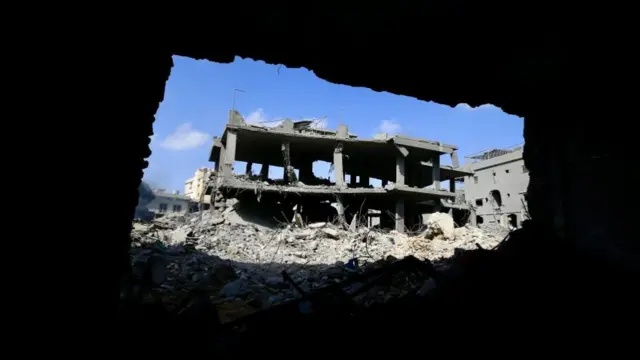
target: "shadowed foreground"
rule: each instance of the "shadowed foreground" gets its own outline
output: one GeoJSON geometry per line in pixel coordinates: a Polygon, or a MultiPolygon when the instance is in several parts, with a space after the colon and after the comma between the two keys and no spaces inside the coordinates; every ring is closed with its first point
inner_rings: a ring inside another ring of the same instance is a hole
{"type": "Polygon", "coordinates": [[[125,333],[136,339],[135,346],[144,353],[155,351],[145,346],[144,338],[154,339],[170,331],[173,341],[191,345],[183,349],[186,353],[219,352],[238,354],[255,351],[260,346],[288,346],[316,348],[321,344],[330,344],[335,350],[364,341],[371,344],[402,341],[415,336],[446,342],[452,340],[451,335],[461,332],[468,334],[470,341],[482,341],[504,337],[515,343],[525,340],[524,335],[509,329],[522,329],[522,325],[543,327],[547,336],[553,336],[579,321],[588,321],[578,316],[583,310],[575,304],[606,304],[609,299],[616,298],[620,307],[612,307],[610,314],[615,319],[615,313],[633,299],[627,287],[620,287],[620,278],[608,277],[616,267],[604,263],[598,272],[591,271],[589,258],[577,253],[570,247],[556,243],[555,251],[542,253],[539,249],[553,243],[553,239],[543,237],[544,231],[526,225],[515,232],[496,250],[476,250],[459,252],[449,263],[445,271],[438,271],[423,262],[413,259],[378,266],[379,272],[365,279],[359,278],[353,283],[307,297],[307,291],[296,300],[255,313],[234,322],[221,324],[220,312],[205,289],[191,289],[178,305],[164,306],[158,301],[123,301],[120,320],[125,333]],[[392,286],[397,281],[413,282],[417,285],[403,295],[365,306],[347,294],[374,279],[380,288],[392,286]],[[594,284],[600,284],[599,291],[594,291],[594,284]],[[548,326],[552,318],[554,327],[548,326]]]}

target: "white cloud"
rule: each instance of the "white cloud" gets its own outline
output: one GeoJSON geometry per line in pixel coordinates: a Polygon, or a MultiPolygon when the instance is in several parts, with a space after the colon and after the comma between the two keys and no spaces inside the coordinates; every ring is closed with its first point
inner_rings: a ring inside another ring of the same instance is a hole
{"type": "Polygon", "coordinates": [[[209,134],[193,129],[191,123],[185,123],[179,126],[178,126],[175,132],[167,136],[160,144],[161,147],[170,150],[179,151],[193,149],[205,144],[209,140],[210,136],[209,134]]]}
{"type": "Polygon", "coordinates": [[[326,119],[316,119],[318,120],[314,120],[314,121],[311,125],[312,128],[321,129],[326,129],[328,126],[328,120],[326,119]]]}
{"type": "Polygon", "coordinates": [[[248,123],[254,124],[258,124],[266,121],[266,117],[263,109],[259,108],[248,115],[244,120],[248,123]]]}
{"type": "Polygon", "coordinates": [[[283,120],[277,120],[269,119],[262,108],[259,108],[247,115],[244,121],[250,124],[259,125],[267,127],[275,127],[281,124],[283,120]]]}
{"type": "Polygon", "coordinates": [[[471,107],[469,104],[465,103],[460,103],[454,107],[456,108],[454,109],[459,109],[467,111],[488,110],[498,108],[493,105],[489,104],[485,104],[475,107],[471,107]]]}
{"type": "Polygon", "coordinates": [[[402,128],[400,124],[394,121],[390,120],[382,120],[380,124],[376,129],[376,130],[379,134],[380,132],[389,134],[391,136],[397,134],[402,128]]]}

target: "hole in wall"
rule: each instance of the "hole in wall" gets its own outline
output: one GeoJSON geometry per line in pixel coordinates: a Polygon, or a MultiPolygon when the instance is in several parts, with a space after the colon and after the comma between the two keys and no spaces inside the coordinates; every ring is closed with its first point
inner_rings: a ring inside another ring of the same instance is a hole
{"type": "MultiPolygon", "coordinates": [[[[314,161],[312,166],[312,170],[314,178],[314,182],[310,183],[309,185],[314,183],[319,184],[325,184],[327,185],[335,181],[335,175],[332,164],[328,162],[318,160],[320,161],[314,161]]],[[[348,184],[350,176],[346,176],[346,180],[348,184]]]]}
{"type": "Polygon", "coordinates": [[[502,197],[500,192],[501,191],[493,189],[495,190],[491,190],[489,195],[492,203],[495,207],[501,207],[502,205],[502,197]]]}

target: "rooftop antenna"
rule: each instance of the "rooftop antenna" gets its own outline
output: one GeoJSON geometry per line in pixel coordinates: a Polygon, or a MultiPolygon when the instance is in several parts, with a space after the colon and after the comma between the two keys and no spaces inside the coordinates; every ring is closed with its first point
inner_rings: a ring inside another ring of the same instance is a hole
{"type": "Polygon", "coordinates": [[[234,88],[233,91],[232,106],[232,110],[235,111],[235,107],[236,93],[239,92],[245,93],[247,91],[241,90],[243,89],[234,88]]]}

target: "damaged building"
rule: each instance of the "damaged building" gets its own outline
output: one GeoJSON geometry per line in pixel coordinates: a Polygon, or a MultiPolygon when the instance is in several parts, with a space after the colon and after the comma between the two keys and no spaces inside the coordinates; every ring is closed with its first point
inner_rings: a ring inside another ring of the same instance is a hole
{"type": "Polygon", "coordinates": [[[203,209],[207,210],[211,201],[210,196],[210,192],[206,194],[207,188],[207,184],[210,178],[215,175],[213,169],[202,167],[196,170],[193,177],[190,178],[185,181],[184,191],[184,195],[192,199],[192,201],[203,204],[203,209]]]}
{"type": "Polygon", "coordinates": [[[472,162],[464,167],[474,173],[465,177],[465,198],[470,202],[475,215],[472,219],[472,223],[496,223],[514,228],[519,228],[523,220],[529,218],[527,208],[527,187],[529,183],[529,175],[523,159],[523,149],[521,145],[509,148],[488,150],[465,157],[472,162]]]}
{"type": "Polygon", "coordinates": [[[285,210],[294,209],[300,213],[303,221],[327,221],[332,214],[329,204],[335,204],[337,219],[345,224],[370,223],[371,217],[379,217],[379,226],[403,232],[418,228],[422,222],[422,214],[438,211],[450,211],[454,208],[464,209],[465,205],[455,203],[455,180],[471,174],[459,168],[457,147],[438,142],[397,135],[378,134],[374,139],[362,139],[349,133],[347,125],[340,125],[336,131],[314,128],[311,121],[295,122],[287,119],[274,128],[246,123],[237,111],[232,110],[222,136],[215,138],[209,160],[215,163],[217,177],[216,188],[223,196],[259,200],[263,206],[280,205],[277,212],[289,217],[285,210]],[[312,169],[314,161],[324,161],[332,164],[335,181],[314,176],[312,169]],[[268,179],[270,166],[283,167],[283,180],[268,179]],[[235,161],[247,162],[245,175],[233,175],[235,161]],[[451,157],[453,166],[442,166],[439,158],[444,155],[451,157]],[[262,166],[258,174],[252,174],[252,167],[258,164],[262,166]],[[372,179],[378,179],[382,186],[377,188],[372,185],[372,179]],[[449,180],[449,189],[443,189],[440,183],[449,180]]]}
{"type": "MultiPolygon", "coordinates": [[[[344,311],[325,311],[316,317],[324,321],[288,321],[289,315],[264,319],[263,331],[229,347],[231,355],[290,344],[313,351],[349,349],[361,356],[380,353],[381,342],[410,350],[419,324],[421,343],[448,344],[495,353],[519,346],[557,352],[558,348],[575,351],[581,347],[569,338],[601,345],[620,354],[632,344],[625,321],[633,324],[639,306],[635,289],[640,261],[629,199],[603,177],[608,169],[628,170],[632,131],[625,130],[633,100],[625,82],[633,82],[637,62],[632,53],[633,21],[626,21],[633,13],[620,6],[531,2],[394,2],[349,9],[325,2],[312,9],[287,3],[233,4],[226,14],[242,14],[248,31],[230,31],[230,22],[188,15],[205,13],[202,8],[182,14],[191,26],[172,25],[182,36],[145,42],[151,38],[123,32],[123,41],[101,41],[85,61],[92,66],[73,66],[71,73],[80,73],[87,86],[79,87],[82,122],[102,125],[100,129],[80,128],[91,137],[80,137],[68,130],[66,136],[91,140],[91,147],[111,147],[117,138],[117,147],[98,168],[100,183],[115,206],[72,225],[88,227],[70,234],[63,220],[51,228],[73,237],[64,243],[94,245],[84,252],[95,256],[78,256],[75,251],[66,256],[77,268],[91,280],[67,288],[78,298],[56,314],[87,320],[77,328],[87,337],[93,327],[105,329],[105,322],[91,314],[112,316],[90,300],[116,299],[122,278],[130,274],[131,218],[138,199],[138,188],[151,153],[149,145],[158,108],[165,98],[165,85],[173,68],[172,54],[207,61],[231,64],[238,56],[290,68],[305,68],[326,82],[387,92],[450,106],[492,104],[524,119],[524,158],[530,177],[528,192],[531,221],[497,249],[483,254],[452,281],[437,281],[438,302],[400,303],[372,319],[362,316],[342,321],[344,311]],[[430,51],[411,51],[410,43],[426,45],[430,51]],[[537,328],[546,329],[541,336],[526,336],[537,328]],[[94,287],[106,294],[86,293],[94,287]],[[366,339],[364,346],[358,346],[357,339],[366,339]]],[[[202,310],[180,322],[166,322],[167,316],[134,308],[119,315],[115,336],[97,336],[94,343],[110,350],[127,343],[127,353],[145,357],[164,355],[174,347],[193,357],[213,343],[207,326],[191,319],[209,319],[202,310]],[[163,337],[164,346],[157,346],[159,335],[163,337]]],[[[87,164],[85,151],[74,151],[84,156],[76,165],[87,164]]],[[[66,91],[56,91],[52,95],[69,97],[66,91]]],[[[214,79],[222,87],[223,79],[214,79]]]]}
{"type": "Polygon", "coordinates": [[[153,192],[154,197],[146,204],[146,208],[157,216],[169,213],[186,213],[192,210],[192,200],[187,196],[179,194],[177,191],[169,192],[163,189],[154,189],[153,192]]]}

